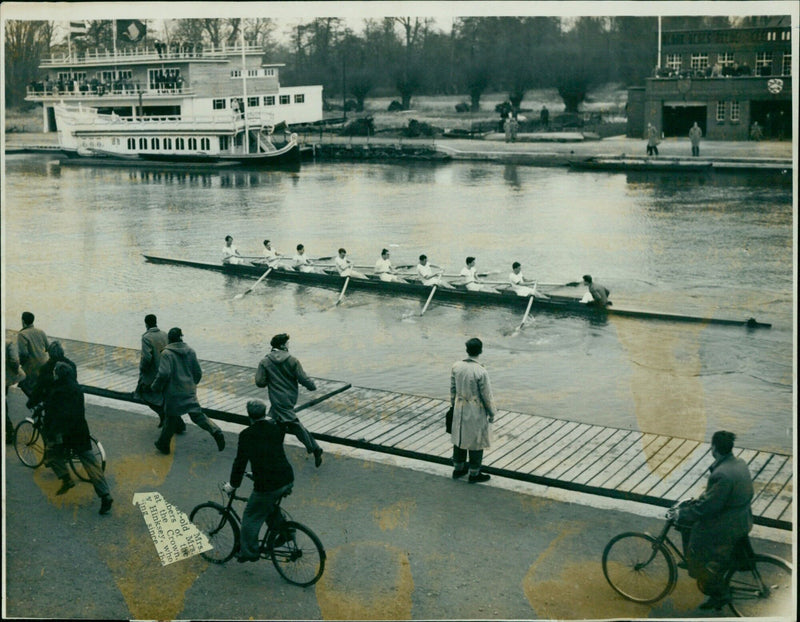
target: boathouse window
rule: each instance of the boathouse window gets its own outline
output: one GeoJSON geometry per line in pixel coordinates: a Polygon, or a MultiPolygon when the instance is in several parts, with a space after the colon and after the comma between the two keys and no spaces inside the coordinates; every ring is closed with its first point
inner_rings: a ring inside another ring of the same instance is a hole
{"type": "Polygon", "coordinates": [[[730,101],[730,120],[733,122],[738,122],[740,119],[740,106],[738,101],[730,101]]]}
{"type": "Polygon", "coordinates": [[[275,97],[273,96],[264,96],[263,101],[263,105],[266,106],[274,106],[275,104],[275,97]]]}
{"type": "Polygon", "coordinates": [[[168,137],[164,137],[164,149],[167,150],[172,150],[172,138],[168,137]]]}
{"type": "Polygon", "coordinates": [[[723,68],[727,67],[731,67],[735,64],[733,52],[723,52],[718,54],[717,59],[717,63],[723,68]]]}
{"type": "Polygon", "coordinates": [[[146,150],[147,148],[147,139],[143,137],[139,138],[139,149],[142,150],[146,150]]]}
{"type": "Polygon", "coordinates": [[[257,77],[259,73],[258,69],[248,69],[248,74],[247,72],[248,77],[257,77]]]}
{"type": "Polygon", "coordinates": [[[259,105],[259,97],[248,97],[248,107],[258,107],[259,105]]]}
{"type": "Polygon", "coordinates": [[[235,69],[236,70],[231,70],[231,78],[240,78],[241,76],[241,70],[235,69]]]}
{"type": "Polygon", "coordinates": [[[202,137],[200,140],[201,149],[205,151],[211,150],[210,149],[210,139],[206,137],[202,137]]]}
{"type": "Polygon", "coordinates": [[[279,101],[280,105],[286,105],[290,104],[290,96],[288,95],[281,95],[279,101]]]}
{"type": "Polygon", "coordinates": [[[690,67],[694,70],[705,70],[708,66],[708,53],[697,53],[691,55],[691,62],[690,67]]]}
{"type": "Polygon", "coordinates": [[[227,104],[225,99],[214,99],[212,103],[213,108],[214,110],[218,110],[225,109],[227,104]]]}
{"type": "Polygon", "coordinates": [[[304,94],[296,94],[294,97],[294,103],[304,103],[304,94]]]}
{"type": "Polygon", "coordinates": [[[154,137],[152,138],[151,139],[151,149],[154,150],[160,150],[160,140],[158,137],[154,137]]]}
{"type": "Polygon", "coordinates": [[[724,122],[725,118],[725,101],[718,101],[716,109],[716,122],[724,122]]]}
{"type": "Polygon", "coordinates": [[[219,139],[219,147],[220,151],[227,151],[229,148],[229,137],[227,136],[220,136],[219,139]]]}
{"type": "Polygon", "coordinates": [[[781,34],[781,40],[784,41],[789,41],[790,39],[790,31],[783,31],[781,34]]]}
{"type": "Polygon", "coordinates": [[[771,75],[773,57],[771,52],[756,52],[756,75],[771,75]]]}
{"type": "Polygon", "coordinates": [[[273,69],[265,69],[264,71],[264,75],[270,77],[274,76],[275,74],[275,70],[273,69]]]}
{"type": "Polygon", "coordinates": [[[766,33],[767,37],[767,40],[770,41],[776,41],[777,39],[777,33],[775,32],[768,32],[766,33]]]}
{"type": "Polygon", "coordinates": [[[188,149],[191,150],[197,150],[197,140],[195,137],[191,137],[189,138],[188,139],[188,149]]]}
{"type": "Polygon", "coordinates": [[[135,138],[128,138],[127,141],[127,148],[130,150],[135,150],[136,141],[135,138]]]}
{"type": "Polygon", "coordinates": [[[782,60],[782,75],[791,75],[791,53],[784,53],[782,60]]]}
{"type": "Polygon", "coordinates": [[[185,148],[184,138],[178,136],[175,140],[176,146],[176,150],[184,150],[185,148]]]}
{"type": "Polygon", "coordinates": [[[680,71],[682,63],[681,54],[666,54],[666,68],[670,70],[675,72],[680,71]]]}

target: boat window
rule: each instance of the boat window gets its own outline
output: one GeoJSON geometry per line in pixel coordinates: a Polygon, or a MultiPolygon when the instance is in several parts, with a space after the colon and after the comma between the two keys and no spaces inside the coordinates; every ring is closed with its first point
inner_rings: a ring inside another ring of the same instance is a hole
{"type": "Polygon", "coordinates": [[[248,107],[258,107],[259,105],[259,97],[248,97],[248,107]]]}
{"type": "Polygon", "coordinates": [[[295,94],[294,97],[294,103],[304,103],[304,94],[295,94]]]}
{"type": "Polygon", "coordinates": [[[259,70],[257,69],[248,69],[248,77],[257,77],[259,73],[259,70]]]}
{"type": "Polygon", "coordinates": [[[213,107],[214,110],[218,110],[227,108],[226,107],[226,100],[224,99],[214,99],[212,103],[213,107]]]}
{"type": "Polygon", "coordinates": [[[184,142],[184,138],[178,136],[175,140],[176,146],[176,150],[184,150],[185,148],[184,142]]]}
{"type": "Polygon", "coordinates": [[[202,137],[200,142],[202,150],[206,151],[210,150],[210,139],[206,137],[202,137]]]}
{"type": "Polygon", "coordinates": [[[154,150],[160,150],[160,140],[158,137],[154,137],[152,138],[151,139],[151,149],[154,150]]]}
{"type": "Polygon", "coordinates": [[[139,139],[139,150],[143,150],[147,149],[147,139],[143,137],[139,139]]]}
{"type": "Polygon", "coordinates": [[[290,96],[288,95],[281,95],[280,98],[280,104],[282,105],[286,105],[290,104],[290,96]]]}
{"type": "Polygon", "coordinates": [[[165,137],[164,140],[164,149],[167,150],[171,150],[172,148],[172,139],[169,137],[165,137]]]}
{"type": "Polygon", "coordinates": [[[127,148],[130,150],[135,150],[135,147],[136,143],[135,138],[132,138],[132,137],[127,139],[127,148]]]}
{"type": "Polygon", "coordinates": [[[236,70],[231,70],[231,78],[237,78],[241,77],[241,70],[235,69],[236,70]]]}
{"type": "Polygon", "coordinates": [[[263,101],[263,105],[266,106],[274,106],[275,104],[275,97],[273,96],[264,96],[263,101]]]}
{"type": "Polygon", "coordinates": [[[219,139],[219,147],[220,151],[227,151],[229,148],[229,137],[227,136],[220,136],[219,139]]]}
{"type": "Polygon", "coordinates": [[[188,140],[188,148],[191,150],[196,150],[197,148],[197,139],[191,136],[188,140]]]}

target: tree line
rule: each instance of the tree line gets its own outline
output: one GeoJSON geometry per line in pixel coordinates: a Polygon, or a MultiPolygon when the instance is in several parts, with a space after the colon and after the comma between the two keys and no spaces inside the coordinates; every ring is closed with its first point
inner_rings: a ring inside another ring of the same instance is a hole
{"type": "MultiPolygon", "coordinates": [[[[402,109],[410,109],[414,95],[463,95],[472,111],[478,111],[483,94],[504,91],[513,107],[520,108],[527,90],[538,88],[556,88],[568,112],[577,112],[592,88],[610,82],[626,85],[641,85],[657,64],[658,24],[656,16],[577,17],[456,17],[445,30],[432,19],[419,17],[389,17],[363,20],[363,28],[357,33],[342,19],[334,17],[311,18],[292,27],[290,37],[278,40],[279,21],[269,18],[181,19],[165,21],[162,32],[148,32],[142,44],[152,46],[157,37],[163,42],[188,42],[214,46],[237,45],[242,34],[247,43],[263,48],[265,61],[286,63],[280,78],[283,85],[323,84],[327,102],[363,110],[367,96],[396,96],[402,109]]],[[[69,45],[78,52],[94,48],[113,48],[112,21],[90,20],[85,35],[55,40],[53,21],[7,21],[5,41],[5,85],[7,106],[22,106],[27,84],[41,76],[38,67],[41,58],[66,51],[69,45]]],[[[663,17],[662,30],[758,25],[766,18],[688,17],[663,17]]],[[[132,45],[117,41],[118,49],[132,45]]]]}

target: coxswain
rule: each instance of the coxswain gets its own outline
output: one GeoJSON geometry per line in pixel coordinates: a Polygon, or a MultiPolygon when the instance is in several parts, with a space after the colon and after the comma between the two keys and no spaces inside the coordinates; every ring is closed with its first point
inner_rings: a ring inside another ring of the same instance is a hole
{"type": "Polygon", "coordinates": [[[241,256],[237,248],[233,244],[233,240],[232,236],[228,235],[225,238],[225,245],[222,250],[222,264],[243,264],[244,260],[241,256]]]}
{"type": "Polygon", "coordinates": [[[340,276],[366,279],[366,275],[355,270],[354,270],[352,261],[347,256],[347,251],[343,248],[338,248],[338,255],[334,260],[334,264],[340,276]]]}
{"type": "Polygon", "coordinates": [[[423,285],[430,286],[436,286],[448,288],[452,288],[454,287],[442,279],[442,271],[434,272],[432,267],[428,264],[428,260],[426,254],[421,254],[419,257],[419,262],[416,268],[417,273],[423,285]]]}
{"type": "Polygon", "coordinates": [[[588,292],[591,296],[591,300],[586,301],[586,304],[602,307],[611,306],[612,302],[608,298],[610,291],[604,286],[593,281],[591,275],[583,275],[583,283],[588,287],[588,292]]]}
{"type": "Polygon", "coordinates": [[[515,261],[512,265],[512,272],[510,273],[508,278],[511,285],[511,290],[520,296],[525,297],[535,296],[537,298],[548,298],[548,296],[535,291],[535,282],[524,277],[521,271],[521,263],[515,261]],[[534,284],[533,288],[528,286],[528,284],[534,284]]]}
{"type": "Polygon", "coordinates": [[[465,262],[465,266],[458,275],[464,279],[463,284],[468,291],[484,291],[484,286],[477,280],[476,273],[476,258],[472,256],[467,256],[465,262]]]}
{"type": "Polygon", "coordinates": [[[296,248],[296,254],[293,256],[291,265],[294,270],[308,273],[316,271],[312,264],[312,261],[305,256],[304,245],[299,243],[296,248]]]}
{"type": "Polygon", "coordinates": [[[406,283],[407,281],[398,276],[389,258],[390,254],[388,250],[385,247],[381,252],[381,257],[376,263],[374,269],[374,273],[379,276],[380,280],[387,282],[395,282],[406,283]]]}

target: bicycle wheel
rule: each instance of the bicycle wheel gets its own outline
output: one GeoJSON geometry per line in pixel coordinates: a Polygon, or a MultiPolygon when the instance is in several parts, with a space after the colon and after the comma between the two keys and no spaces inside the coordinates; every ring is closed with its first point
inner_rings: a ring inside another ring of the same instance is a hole
{"type": "MultiPolygon", "coordinates": [[[[106,457],[104,449],[101,443],[94,437],[90,435],[91,446],[91,450],[96,463],[100,466],[101,469],[104,473],[106,466],[106,457]]],[[[69,466],[78,479],[89,483],[91,480],[83,464],[77,455],[72,454],[69,459],[69,466]]]]}
{"type": "Polygon", "coordinates": [[[280,529],[271,533],[268,544],[268,548],[273,564],[281,576],[290,583],[300,586],[308,586],[316,583],[323,574],[326,555],[322,544],[318,537],[308,528],[301,524],[293,521],[286,521],[280,529]]]}
{"type": "Polygon", "coordinates": [[[653,603],[665,597],[677,584],[677,571],[673,557],[663,544],[651,536],[643,533],[627,532],[613,537],[605,547],[602,558],[602,566],[604,575],[611,587],[626,599],[641,603],[653,603]]]}
{"type": "Polygon", "coordinates": [[[23,464],[31,468],[36,468],[42,464],[44,460],[45,447],[43,439],[39,429],[30,418],[26,418],[16,426],[14,436],[14,447],[16,453],[23,464]]]}
{"type": "Polygon", "coordinates": [[[221,564],[230,560],[238,549],[240,540],[239,526],[224,507],[214,502],[208,502],[197,506],[190,513],[190,519],[208,538],[214,548],[201,554],[203,558],[213,563],[221,564]]]}
{"type": "Polygon", "coordinates": [[[780,617],[789,616],[793,610],[794,600],[792,596],[792,570],[790,565],[782,559],[768,555],[758,554],[754,556],[752,569],[744,570],[734,570],[728,575],[727,582],[731,595],[730,609],[739,617],[780,617]]]}

